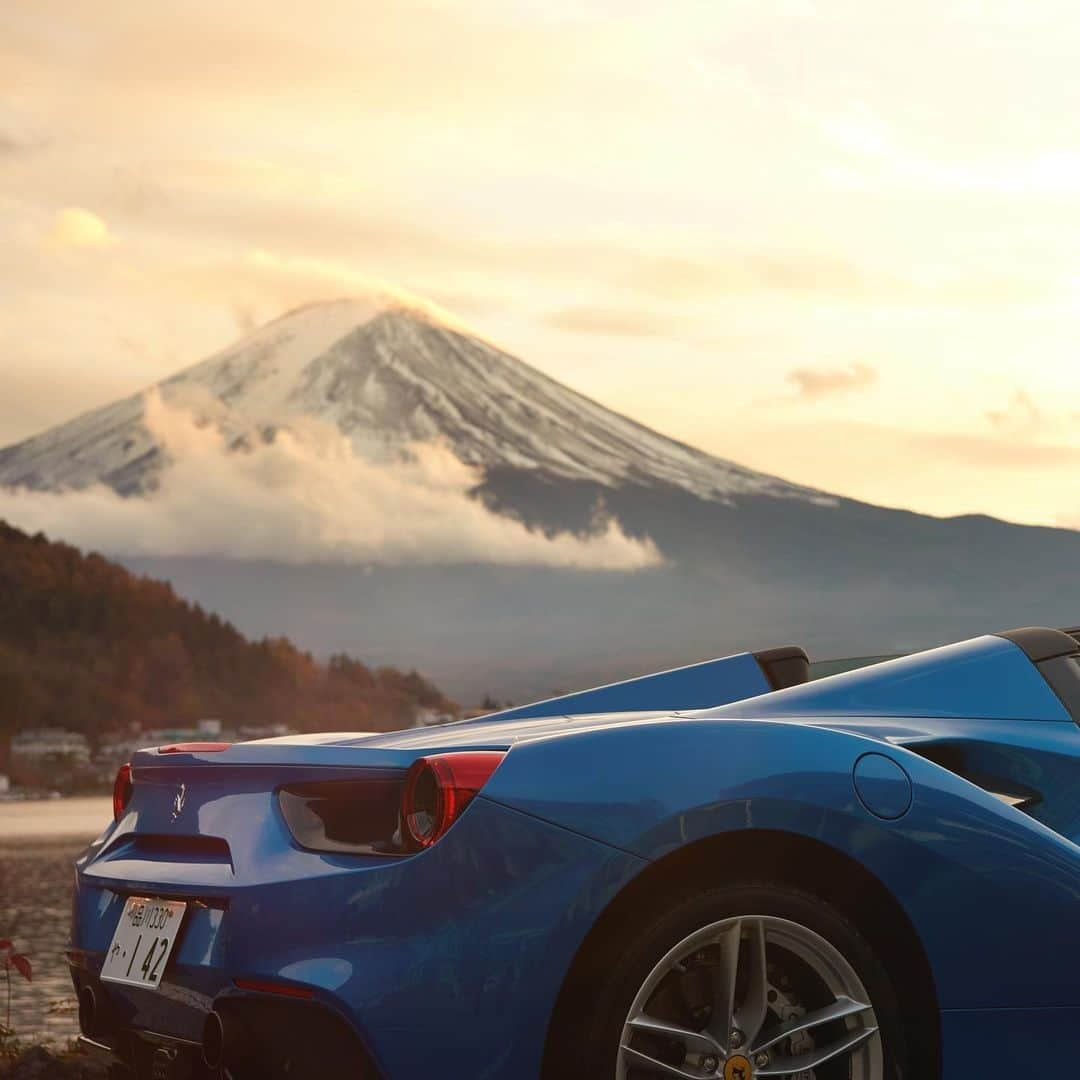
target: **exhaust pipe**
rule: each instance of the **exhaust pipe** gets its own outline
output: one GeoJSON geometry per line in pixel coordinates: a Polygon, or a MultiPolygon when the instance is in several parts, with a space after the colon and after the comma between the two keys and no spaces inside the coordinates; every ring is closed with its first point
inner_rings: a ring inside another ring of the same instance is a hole
{"type": "Polygon", "coordinates": [[[239,1067],[249,1060],[251,1055],[251,1045],[247,1026],[236,1018],[215,1008],[208,1013],[203,1027],[202,1042],[202,1055],[204,1063],[209,1070],[239,1067]]]}
{"type": "Polygon", "coordinates": [[[85,985],[80,992],[78,1002],[78,1020],[81,1032],[91,1038],[98,1034],[99,1019],[98,1004],[96,995],[91,985],[85,985]]]}
{"type": "Polygon", "coordinates": [[[224,1067],[226,1039],[225,1026],[222,1016],[216,1009],[212,1009],[207,1015],[203,1028],[202,1043],[202,1055],[204,1063],[209,1070],[218,1070],[224,1067]]]}

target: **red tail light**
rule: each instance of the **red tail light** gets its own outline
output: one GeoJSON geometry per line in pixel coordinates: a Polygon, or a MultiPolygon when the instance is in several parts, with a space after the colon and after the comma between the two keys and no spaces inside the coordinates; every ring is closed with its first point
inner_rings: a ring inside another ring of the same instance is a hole
{"type": "Polygon", "coordinates": [[[409,770],[402,797],[402,820],[407,839],[415,851],[430,847],[450,828],[487,781],[505,756],[505,751],[473,751],[441,754],[418,759],[409,770]]]}
{"type": "Polygon", "coordinates": [[[129,763],[125,763],[119,768],[114,782],[113,795],[113,802],[114,820],[119,820],[130,801],[133,791],[133,783],[132,770],[129,763]]]}
{"type": "Polygon", "coordinates": [[[226,742],[185,742],[158,747],[159,754],[174,753],[220,752],[227,749],[233,744],[226,742]]]}

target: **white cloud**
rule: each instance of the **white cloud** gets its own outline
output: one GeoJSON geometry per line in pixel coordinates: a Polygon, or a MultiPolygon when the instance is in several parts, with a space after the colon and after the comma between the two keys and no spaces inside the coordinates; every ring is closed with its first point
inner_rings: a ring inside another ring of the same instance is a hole
{"type": "Polygon", "coordinates": [[[148,397],[145,424],[173,459],[154,495],[124,498],[104,487],[64,493],[0,490],[0,517],[18,526],[114,555],[203,556],[272,560],[296,564],[316,562],[414,564],[492,563],[625,570],[647,567],[662,561],[652,542],[629,539],[613,521],[586,537],[562,535],[551,538],[492,512],[467,495],[480,477],[441,446],[414,445],[408,459],[380,465],[358,457],[347,439],[321,425],[279,434],[249,453],[230,452],[216,428],[198,425],[191,414],[166,406],[155,393],[148,397]]]}
{"type": "Polygon", "coordinates": [[[267,309],[274,315],[291,308],[343,295],[360,295],[382,297],[426,312],[444,325],[478,337],[479,332],[454,314],[429,300],[399,286],[358,272],[349,265],[333,259],[282,255],[262,249],[251,249],[238,264],[227,260],[208,270],[216,270],[221,280],[214,287],[238,289],[242,283],[254,301],[270,302],[267,309]]]}

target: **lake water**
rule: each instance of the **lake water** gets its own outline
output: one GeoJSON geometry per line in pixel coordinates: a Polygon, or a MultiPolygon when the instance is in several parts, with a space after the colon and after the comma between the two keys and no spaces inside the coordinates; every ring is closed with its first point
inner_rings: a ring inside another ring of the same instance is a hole
{"type": "MultiPolygon", "coordinates": [[[[0,938],[11,938],[19,951],[27,955],[34,967],[32,984],[13,974],[10,1025],[21,1040],[63,1043],[77,1034],[77,1007],[64,954],[68,941],[74,856],[113,818],[110,797],[92,797],[18,802],[0,802],[0,938]]],[[[0,979],[0,1024],[6,1021],[6,987],[0,979]]]]}

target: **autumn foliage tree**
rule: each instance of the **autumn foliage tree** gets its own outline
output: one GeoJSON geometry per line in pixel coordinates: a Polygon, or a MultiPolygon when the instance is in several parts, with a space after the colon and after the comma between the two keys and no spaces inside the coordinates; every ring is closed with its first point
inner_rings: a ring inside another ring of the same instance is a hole
{"type": "Polygon", "coordinates": [[[83,732],[94,741],[110,733],[139,728],[187,726],[203,716],[220,718],[233,727],[282,723],[300,730],[387,730],[410,724],[420,708],[453,713],[457,707],[419,674],[383,667],[372,670],[355,658],[339,654],[324,665],[283,637],[249,641],[225,620],[179,598],[168,584],[133,574],[97,554],[84,555],[71,546],[28,535],[0,521],[0,736],[28,728],[55,726],[83,732]]]}

